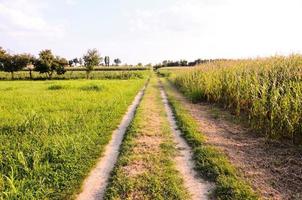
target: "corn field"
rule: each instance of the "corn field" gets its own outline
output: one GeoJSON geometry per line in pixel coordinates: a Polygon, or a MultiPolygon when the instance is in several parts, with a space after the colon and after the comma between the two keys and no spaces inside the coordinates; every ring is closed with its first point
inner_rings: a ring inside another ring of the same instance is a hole
{"type": "Polygon", "coordinates": [[[180,89],[186,95],[194,101],[202,101],[219,103],[236,115],[243,115],[248,116],[248,120],[251,127],[255,130],[269,138],[278,139],[284,138],[289,139],[294,143],[302,144],[302,55],[292,55],[287,57],[278,56],[269,58],[264,58],[243,60],[221,61],[205,64],[191,70],[184,70],[173,73],[169,72],[171,79],[180,89]]]}

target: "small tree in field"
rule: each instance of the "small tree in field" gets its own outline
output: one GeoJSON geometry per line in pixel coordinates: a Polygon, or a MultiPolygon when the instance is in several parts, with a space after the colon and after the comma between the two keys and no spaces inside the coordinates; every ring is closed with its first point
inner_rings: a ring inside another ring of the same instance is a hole
{"type": "Polygon", "coordinates": [[[82,66],[83,64],[83,60],[84,59],[80,58],[77,60],[79,61],[79,65],[82,66]]]}
{"type": "Polygon", "coordinates": [[[35,68],[36,67],[32,64],[36,62],[34,59],[33,62],[27,65],[27,69],[29,70],[29,75],[30,79],[33,79],[32,74],[32,72],[35,68]]]}
{"type": "Polygon", "coordinates": [[[73,60],[69,60],[68,63],[69,66],[72,67],[74,63],[74,61],[73,60]]]}
{"type": "Polygon", "coordinates": [[[78,58],[74,58],[73,61],[73,62],[76,67],[79,62],[79,59],[78,58]]]}
{"type": "Polygon", "coordinates": [[[3,70],[11,73],[11,78],[14,79],[14,72],[20,71],[20,70],[25,68],[30,64],[34,57],[28,54],[11,55],[7,54],[4,56],[3,63],[3,70]]]}
{"type": "Polygon", "coordinates": [[[36,60],[35,66],[35,70],[40,72],[41,73],[45,73],[47,74],[49,79],[51,79],[53,74],[55,70],[55,67],[54,62],[55,58],[51,51],[52,50],[42,50],[39,54],[39,59],[36,60]]]}
{"type": "Polygon", "coordinates": [[[109,66],[110,64],[110,57],[109,56],[105,56],[104,62],[105,60],[105,66],[109,66]]]}
{"type": "Polygon", "coordinates": [[[54,60],[54,63],[53,64],[55,68],[56,72],[58,75],[62,75],[65,74],[66,70],[65,67],[69,65],[68,61],[64,58],[62,58],[58,56],[56,56],[54,60]]]}
{"type": "Polygon", "coordinates": [[[11,55],[6,52],[1,46],[0,48],[0,70],[1,70],[12,73],[11,74],[11,78],[14,79],[14,72],[18,71],[27,67],[27,65],[28,65],[33,62],[34,58],[34,57],[29,54],[21,54],[11,55]]]}
{"type": "Polygon", "coordinates": [[[0,49],[0,70],[4,70],[4,65],[6,58],[7,53],[1,46],[0,49]]]}
{"type": "Polygon", "coordinates": [[[22,68],[27,68],[29,71],[30,79],[32,79],[32,76],[33,64],[35,61],[35,57],[29,54],[22,54],[18,55],[19,59],[18,57],[19,66],[20,64],[22,68]]]}
{"type": "Polygon", "coordinates": [[[180,65],[183,66],[187,66],[188,65],[188,61],[184,60],[180,60],[180,65]]]}
{"type": "Polygon", "coordinates": [[[122,61],[118,58],[114,59],[114,63],[116,64],[117,67],[121,62],[122,61]]]}
{"type": "Polygon", "coordinates": [[[14,72],[18,71],[22,69],[23,68],[18,65],[18,63],[17,65],[18,61],[17,55],[12,56],[12,55],[7,54],[4,56],[3,63],[3,70],[6,72],[10,72],[11,74],[11,79],[14,79],[14,72]]]}
{"type": "Polygon", "coordinates": [[[42,50],[39,55],[39,59],[36,60],[35,65],[35,70],[40,72],[41,73],[45,73],[47,74],[49,79],[52,79],[53,73],[55,72],[59,75],[61,75],[65,73],[66,72],[65,67],[69,65],[68,61],[64,58],[63,58],[56,56],[56,57],[52,54],[51,50],[42,50]]]}
{"type": "Polygon", "coordinates": [[[101,57],[96,49],[89,49],[85,55],[83,57],[84,63],[86,70],[87,76],[87,80],[89,77],[90,73],[94,68],[94,67],[99,65],[101,61],[101,57]]]}

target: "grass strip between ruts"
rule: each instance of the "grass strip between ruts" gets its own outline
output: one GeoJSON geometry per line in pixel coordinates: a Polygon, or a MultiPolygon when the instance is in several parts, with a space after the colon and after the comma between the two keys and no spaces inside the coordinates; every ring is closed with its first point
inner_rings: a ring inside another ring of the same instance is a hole
{"type": "Polygon", "coordinates": [[[133,121],[127,131],[120,150],[120,154],[116,165],[113,171],[105,196],[105,200],[114,199],[174,199],[189,199],[188,193],[183,185],[183,181],[175,167],[173,159],[176,152],[175,145],[172,139],[172,133],[166,115],[163,104],[161,100],[157,81],[153,78],[146,90],[145,95],[137,111],[133,121]]]}

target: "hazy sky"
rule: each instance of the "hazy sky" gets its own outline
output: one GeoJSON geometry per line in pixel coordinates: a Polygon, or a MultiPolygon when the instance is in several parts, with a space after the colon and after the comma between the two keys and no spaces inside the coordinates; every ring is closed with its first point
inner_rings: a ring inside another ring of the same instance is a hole
{"type": "Polygon", "coordinates": [[[82,56],[88,48],[96,48],[100,51],[102,56],[108,55],[112,58],[120,58],[123,62],[135,64],[139,62],[148,63],[156,63],[166,59],[186,59],[190,60],[198,58],[229,58],[263,56],[278,54],[302,53],[302,0],[296,0],[105,0],[0,0],[0,45],[14,53],[29,52],[36,55],[42,49],[52,49],[55,54],[70,58],[82,56]]]}

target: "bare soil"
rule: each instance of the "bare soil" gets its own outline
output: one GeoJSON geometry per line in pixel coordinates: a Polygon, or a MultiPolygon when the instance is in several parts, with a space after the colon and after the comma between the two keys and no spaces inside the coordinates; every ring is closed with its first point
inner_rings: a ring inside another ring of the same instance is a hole
{"type": "Polygon", "coordinates": [[[95,168],[91,171],[89,175],[84,182],[81,193],[77,196],[77,200],[91,200],[102,199],[104,195],[106,187],[107,187],[110,174],[113,169],[118,157],[119,151],[120,146],[127,128],[131,122],[134,116],[136,110],[144,94],[145,86],[137,95],[132,103],[129,107],[127,112],[123,118],[121,123],[117,129],[113,133],[112,138],[108,145],[107,145],[104,153],[97,164],[95,168]]]}
{"type": "Polygon", "coordinates": [[[193,104],[178,93],[177,98],[182,102],[185,107],[200,124],[200,129],[207,137],[207,142],[221,150],[228,156],[231,163],[237,167],[245,179],[249,181],[254,189],[259,192],[263,199],[272,199],[276,200],[283,199],[289,200],[298,199],[302,199],[302,152],[301,148],[292,145],[284,141],[280,142],[274,141],[270,141],[254,133],[242,125],[234,122],[234,117],[228,112],[213,105],[205,103],[193,104]]]}
{"type": "Polygon", "coordinates": [[[140,134],[134,139],[135,146],[133,149],[134,154],[138,158],[131,160],[129,164],[123,167],[124,173],[130,177],[134,177],[143,173],[147,171],[152,168],[152,162],[148,161],[149,160],[150,152],[154,154],[159,153],[162,140],[160,126],[161,128],[161,123],[160,119],[158,115],[159,110],[153,102],[151,102],[155,100],[152,97],[148,96],[150,98],[146,99],[147,103],[149,105],[148,109],[149,111],[146,115],[144,122],[142,122],[142,128],[139,130],[140,134]]]}
{"type": "MultiPolygon", "coordinates": [[[[140,122],[139,121],[140,127],[137,134],[133,139],[133,151],[132,149],[133,154],[126,165],[122,167],[123,172],[126,176],[131,178],[135,178],[144,173],[151,173],[153,166],[153,158],[161,153],[160,145],[164,142],[165,138],[162,132],[162,119],[160,115],[160,110],[159,106],[156,102],[156,96],[154,92],[154,88],[148,88],[140,107],[143,116],[140,122]]],[[[138,190],[130,191],[127,195],[132,199],[146,199],[145,192],[138,190]]],[[[151,85],[150,87],[155,86],[151,85]]]]}

